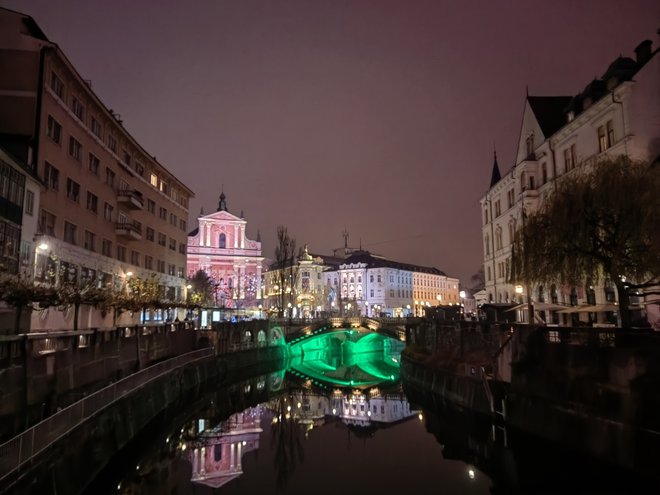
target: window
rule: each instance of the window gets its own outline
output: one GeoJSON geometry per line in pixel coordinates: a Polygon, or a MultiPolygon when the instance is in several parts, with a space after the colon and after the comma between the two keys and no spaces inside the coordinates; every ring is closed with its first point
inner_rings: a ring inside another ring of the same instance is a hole
{"type": "Polygon", "coordinates": [[[54,73],[56,72],[51,72],[50,87],[57,96],[61,99],[63,98],[64,90],[64,86],[62,80],[54,73]]]}
{"type": "Polygon", "coordinates": [[[535,177],[530,175],[529,180],[529,188],[530,190],[534,190],[535,188],[535,177]]]}
{"type": "Polygon", "coordinates": [[[184,254],[186,254],[186,244],[182,243],[180,243],[179,246],[179,253],[184,254]]]}
{"type": "Polygon", "coordinates": [[[114,172],[111,168],[107,167],[106,168],[106,175],[105,180],[106,184],[112,187],[114,187],[115,179],[116,176],[114,172]]]}
{"type": "Polygon", "coordinates": [[[605,128],[605,126],[599,126],[598,129],[598,136],[599,152],[601,152],[605,151],[608,147],[607,142],[607,138],[605,128]]]}
{"type": "Polygon", "coordinates": [[[67,198],[75,202],[79,202],[80,185],[76,182],[69,178],[67,178],[67,198]]]}
{"type": "Polygon", "coordinates": [[[187,224],[185,220],[181,219],[179,221],[179,226],[181,230],[185,232],[187,229],[187,224]]]}
{"type": "Polygon", "coordinates": [[[34,195],[33,191],[28,190],[26,191],[25,202],[25,213],[29,215],[33,215],[34,201],[34,195]]]}
{"type": "Polygon", "coordinates": [[[225,248],[226,246],[226,235],[223,233],[221,233],[219,237],[219,248],[225,248]]]}
{"type": "Polygon", "coordinates": [[[91,251],[95,251],[95,245],[96,235],[89,231],[87,230],[85,231],[84,248],[89,250],[91,251]]]}
{"type": "Polygon", "coordinates": [[[532,133],[527,137],[526,142],[526,150],[527,154],[526,156],[533,159],[534,155],[534,134],[532,133]]]}
{"type": "Polygon", "coordinates": [[[62,131],[62,127],[53,117],[49,115],[47,121],[47,135],[55,142],[59,144],[61,143],[62,131]]]}
{"type": "Polygon", "coordinates": [[[175,251],[176,251],[177,244],[176,239],[173,238],[169,238],[169,249],[175,251]]]}
{"type": "Polygon", "coordinates": [[[117,216],[117,222],[120,224],[127,224],[129,223],[129,219],[128,216],[120,211],[117,216]]]}
{"type": "Polygon", "coordinates": [[[145,255],[144,262],[144,266],[146,269],[153,270],[153,257],[145,255]]]}
{"type": "Polygon", "coordinates": [[[543,163],[542,164],[542,184],[544,184],[546,183],[548,179],[547,170],[547,166],[545,162],[543,163]]]}
{"type": "Polygon", "coordinates": [[[158,235],[158,244],[162,246],[165,246],[167,241],[167,238],[165,234],[159,232],[158,235]]]}
{"type": "Polygon", "coordinates": [[[150,175],[150,184],[154,187],[158,187],[158,178],[156,174],[152,173],[150,175]]]}
{"type": "Polygon", "coordinates": [[[96,195],[89,191],[87,191],[87,209],[92,212],[97,213],[98,209],[98,198],[96,195]]]}
{"type": "Polygon", "coordinates": [[[177,220],[178,220],[175,214],[174,213],[170,213],[170,224],[174,226],[178,225],[177,224],[177,220]]]}
{"type": "Polygon", "coordinates": [[[125,191],[129,190],[129,186],[128,184],[125,180],[121,179],[119,179],[119,188],[117,188],[121,191],[125,191]]]}
{"type": "Polygon", "coordinates": [[[159,218],[165,220],[167,220],[167,209],[163,207],[160,207],[159,210],[159,218]]]}
{"type": "Polygon", "coordinates": [[[160,191],[164,193],[164,194],[168,194],[169,192],[169,187],[166,181],[161,180],[160,183],[160,191]]]}
{"type": "Polygon", "coordinates": [[[117,245],[117,259],[120,261],[125,262],[126,260],[126,247],[121,245],[117,245]]]}
{"type": "Polygon", "coordinates": [[[153,228],[147,227],[146,230],[146,239],[153,242],[155,237],[155,232],[153,228]]]}
{"type": "Polygon", "coordinates": [[[64,241],[71,244],[76,244],[77,238],[77,226],[69,222],[65,221],[64,224],[64,241]]]}
{"type": "Polygon", "coordinates": [[[113,214],[114,207],[108,203],[106,202],[104,205],[104,219],[108,221],[112,222],[113,214]]]}
{"type": "Polygon", "coordinates": [[[153,200],[149,199],[147,199],[147,209],[150,213],[155,214],[155,203],[153,200]]]}
{"type": "Polygon", "coordinates": [[[81,143],[72,136],[70,136],[69,143],[69,155],[76,159],[76,160],[81,161],[82,155],[82,147],[81,143]]]}
{"type": "Polygon", "coordinates": [[[144,172],[144,168],[142,164],[140,162],[136,161],[135,164],[135,171],[136,171],[138,175],[143,176],[144,172]]]}
{"type": "Polygon", "coordinates": [[[90,152],[89,155],[88,161],[88,165],[89,171],[96,175],[100,174],[99,173],[100,159],[90,152]]]}
{"type": "Polygon", "coordinates": [[[508,191],[507,196],[508,204],[508,208],[510,208],[513,206],[515,199],[515,192],[514,188],[512,188],[508,191]]]}
{"type": "Polygon", "coordinates": [[[47,187],[54,190],[59,190],[59,170],[50,164],[51,163],[46,162],[44,172],[44,181],[47,187]]]}
{"type": "Polygon", "coordinates": [[[176,266],[172,264],[169,264],[168,267],[168,275],[175,276],[176,274],[176,266]]]}
{"type": "Polygon", "coordinates": [[[115,137],[111,135],[108,135],[108,147],[112,152],[116,153],[117,147],[117,142],[115,137]]]}
{"type": "Polygon", "coordinates": [[[570,147],[565,149],[563,153],[564,157],[565,171],[567,172],[575,168],[577,160],[576,159],[576,145],[572,144],[570,147]]]}
{"type": "Polygon", "coordinates": [[[498,217],[499,217],[501,213],[501,209],[500,202],[498,199],[495,203],[495,216],[498,217]]]}
{"type": "Polygon", "coordinates": [[[165,261],[161,260],[157,260],[157,271],[161,273],[165,273],[165,261]]]}
{"type": "Polygon", "coordinates": [[[99,121],[98,121],[93,117],[91,117],[91,129],[93,133],[94,134],[99,138],[103,137],[102,136],[102,127],[99,121]]]}
{"type": "Polygon", "coordinates": [[[71,108],[71,109],[76,117],[81,121],[84,121],[84,107],[83,105],[77,97],[73,96],[72,95],[71,108]]]}
{"type": "Polygon", "coordinates": [[[123,162],[128,166],[130,166],[131,161],[131,157],[130,153],[126,150],[122,150],[123,152],[122,154],[123,158],[123,162]]]}
{"type": "Polygon", "coordinates": [[[140,257],[140,256],[139,252],[132,250],[131,253],[131,264],[136,266],[140,266],[140,261],[139,263],[140,257]]]}
{"type": "Polygon", "coordinates": [[[39,227],[41,232],[53,236],[54,232],[56,219],[55,215],[52,214],[42,209],[40,213],[39,227]]]}
{"type": "Polygon", "coordinates": [[[609,147],[613,146],[614,142],[614,133],[613,122],[614,121],[610,120],[606,122],[607,140],[608,147],[609,147]]]}
{"type": "Polygon", "coordinates": [[[111,257],[112,253],[112,243],[111,241],[107,239],[103,239],[102,244],[102,253],[104,256],[111,257]]]}

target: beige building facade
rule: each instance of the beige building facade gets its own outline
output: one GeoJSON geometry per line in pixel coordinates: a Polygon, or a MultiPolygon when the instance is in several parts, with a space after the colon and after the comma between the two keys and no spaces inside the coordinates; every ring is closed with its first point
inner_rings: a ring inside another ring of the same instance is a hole
{"type": "MultiPolygon", "coordinates": [[[[34,276],[37,282],[57,285],[67,283],[123,286],[131,276],[144,278],[155,277],[162,289],[163,297],[173,301],[184,301],[185,288],[188,205],[193,192],[154,157],[147,152],[123,126],[120,116],[107,108],[93,91],[91,82],[83,79],[56,44],[48,40],[32,17],[0,8],[0,66],[11,68],[0,75],[0,135],[11,142],[45,185],[38,214],[34,276]]],[[[67,325],[42,314],[33,319],[33,329],[67,325]]]]}

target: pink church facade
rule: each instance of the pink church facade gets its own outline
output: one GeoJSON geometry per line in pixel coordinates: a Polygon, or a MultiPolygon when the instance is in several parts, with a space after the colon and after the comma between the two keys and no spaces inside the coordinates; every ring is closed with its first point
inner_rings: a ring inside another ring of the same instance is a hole
{"type": "Polygon", "coordinates": [[[247,222],[243,218],[233,215],[227,210],[225,193],[220,196],[219,208],[216,212],[198,217],[198,228],[189,234],[187,246],[187,273],[190,278],[199,270],[203,270],[211,279],[214,287],[215,306],[231,309],[256,309],[261,303],[263,289],[262,274],[263,258],[261,254],[261,243],[258,235],[256,240],[248,239],[246,235],[247,222]]]}

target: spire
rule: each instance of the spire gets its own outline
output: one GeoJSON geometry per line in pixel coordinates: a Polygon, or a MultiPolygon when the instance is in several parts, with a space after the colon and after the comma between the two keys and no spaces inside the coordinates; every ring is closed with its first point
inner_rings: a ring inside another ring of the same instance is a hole
{"type": "Polygon", "coordinates": [[[218,211],[227,211],[226,197],[223,191],[221,194],[219,198],[219,203],[217,212],[218,211]]]}
{"type": "Polygon", "coordinates": [[[199,213],[200,218],[202,216],[204,216],[204,210],[203,205],[200,209],[200,215],[199,213]]]}
{"type": "Polygon", "coordinates": [[[347,248],[348,246],[348,241],[349,233],[346,227],[342,233],[342,237],[343,235],[345,242],[345,246],[343,247],[347,248]]]}
{"type": "Polygon", "coordinates": [[[258,229],[257,233],[256,242],[261,242],[261,239],[260,232],[258,229]]]}
{"type": "Polygon", "coordinates": [[[492,188],[496,183],[500,181],[501,177],[498,164],[497,159],[496,151],[494,151],[494,160],[491,179],[490,187],[492,188]]]}
{"type": "Polygon", "coordinates": [[[243,209],[242,211],[241,209],[240,218],[243,219],[245,218],[244,213],[243,209]]]}

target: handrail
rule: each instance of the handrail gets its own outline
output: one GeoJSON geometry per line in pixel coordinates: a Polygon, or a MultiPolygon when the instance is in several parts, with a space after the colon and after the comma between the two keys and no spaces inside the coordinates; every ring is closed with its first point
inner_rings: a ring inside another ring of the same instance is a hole
{"type": "Polygon", "coordinates": [[[0,481],[21,467],[79,425],[116,401],[153,380],[175,369],[198,360],[211,356],[214,352],[213,348],[204,348],[184,354],[156,364],[122,379],[104,388],[99,390],[61,410],[8,441],[0,445],[0,481]]]}

